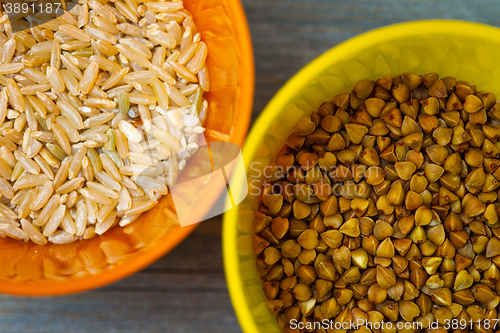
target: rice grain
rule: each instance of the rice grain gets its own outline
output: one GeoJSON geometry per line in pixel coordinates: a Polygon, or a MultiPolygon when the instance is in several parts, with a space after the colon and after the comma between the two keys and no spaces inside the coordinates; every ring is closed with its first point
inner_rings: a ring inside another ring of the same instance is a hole
{"type": "Polygon", "coordinates": [[[27,220],[23,218],[22,220],[21,218],[21,224],[22,228],[26,235],[31,240],[36,244],[39,245],[44,245],[47,243],[47,239],[45,237],[39,230],[39,229],[27,220]]]}
{"type": "Polygon", "coordinates": [[[81,177],[77,177],[75,178],[70,180],[61,185],[62,186],[57,187],[56,192],[61,195],[69,193],[78,189],[82,186],[85,181],[85,178],[81,177]]]}
{"type": "Polygon", "coordinates": [[[169,61],[168,63],[173,70],[181,77],[187,81],[192,82],[196,82],[198,81],[196,76],[188,69],[182,65],[178,63],[173,61],[169,61]]]}
{"type": "Polygon", "coordinates": [[[59,203],[60,196],[57,194],[51,197],[38,216],[32,223],[38,226],[44,226],[49,220],[51,218],[58,207],[59,203]]]}
{"type": "Polygon", "coordinates": [[[112,34],[118,34],[119,30],[117,29],[115,24],[102,17],[97,16],[93,16],[91,19],[92,23],[99,28],[104,30],[112,34]]]}
{"type": "Polygon", "coordinates": [[[31,138],[28,141],[28,147],[26,153],[27,156],[32,159],[33,158],[36,156],[43,146],[40,142],[35,139],[31,138]]]}
{"type": "Polygon", "coordinates": [[[57,69],[60,69],[61,63],[60,55],[61,51],[60,43],[57,41],[53,41],[52,46],[51,53],[50,66],[51,66],[57,69]]]}
{"type": "Polygon", "coordinates": [[[140,202],[133,205],[132,206],[130,210],[126,213],[132,215],[142,213],[150,209],[156,205],[157,203],[157,201],[152,200],[150,201],[140,202]]]}
{"type": "Polygon", "coordinates": [[[51,235],[55,232],[64,218],[66,211],[66,206],[64,205],[59,205],[61,206],[57,207],[53,214],[50,218],[48,222],[44,225],[43,236],[47,237],[51,235]]]}
{"type": "Polygon", "coordinates": [[[150,64],[149,60],[141,54],[137,53],[132,49],[127,46],[119,44],[118,44],[114,46],[118,49],[119,53],[126,57],[129,60],[144,68],[147,68],[150,64]]]}
{"type": "Polygon", "coordinates": [[[54,188],[59,188],[64,182],[67,178],[69,173],[70,161],[69,159],[65,159],[60,165],[60,166],[56,173],[54,181],[54,188]]]}
{"type": "Polygon", "coordinates": [[[0,176],[6,178],[10,178],[12,174],[12,170],[8,163],[2,158],[0,158],[0,176]]]}
{"type": "Polygon", "coordinates": [[[108,205],[112,203],[111,202],[110,198],[103,194],[89,188],[83,188],[78,191],[83,195],[83,196],[93,202],[100,204],[108,205]]]}
{"type": "MultiPolygon", "coordinates": [[[[22,175],[24,172],[24,170],[19,162],[17,162],[12,172],[11,178],[10,178],[12,182],[14,182],[18,180],[22,175]]],[[[17,190],[16,186],[14,184],[14,190],[17,190]]]]}
{"type": "Polygon", "coordinates": [[[130,93],[129,96],[130,103],[141,105],[150,105],[156,103],[156,97],[152,95],[148,95],[139,93],[130,93]]]}
{"type": "Polygon", "coordinates": [[[55,232],[48,237],[49,242],[56,244],[66,244],[71,243],[77,240],[78,239],[76,236],[69,233],[64,230],[60,230],[55,232]]]}
{"type": "Polygon", "coordinates": [[[93,226],[88,226],[90,227],[86,228],[83,234],[83,239],[88,239],[92,238],[96,235],[95,231],[95,227],[93,226]]]}
{"type": "Polygon", "coordinates": [[[133,125],[126,121],[122,120],[119,123],[119,127],[120,131],[124,134],[127,139],[133,142],[137,143],[141,142],[142,138],[142,136],[140,132],[133,125]]]}
{"type": "Polygon", "coordinates": [[[12,184],[8,183],[6,179],[10,178],[8,177],[4,177],[6,178],[0,178],[0,194],[4,197],[8,199],[13,199],[14,195],[15,195],[14,190],[11,185],[12,184]]]}
{"type": "Polygon", "coordinates": [[[68,24],[64,24],[60,26],[59,27],[59,31],[61,31],[66,34],[74,38],[84,42],[90,42],[91,40],[91,36],[83,30],[79,29],[73,25],[68,24]]]}
{"type": "Polygon", "coordinates": [[[101,56],[92,55],[90,58],[91,61],[96,63],[99,67],[100,68],[106,71],[113,72],[119,72],[119,71],[124,68],[117,63],[107,59],[101,56]]]}
{"type": "Polygon", "coordinates": [[[116,107],[116,102],[113,101],[108,99],[102,98],[89,98],[84,101],[85,106],[100,108],[111,109],[116,107]]]}
{"type": "Polygon", "coordinates": [[[51,167],[46,161],[47,160],[43,159],[40,155],[36,155],[34,159],[42,171],[50,180],[54,180],[54,175],[53,171],[51,167]]]}
{"type": "Polygon", "coordinates": [[[100,156],[103,167],[107,174],[108,174],[117,181],[121,181],[121,176],[119,171],[117,167],[111,158],[105,153],[101,153],[100,156]]]}
{"type": "Polygon", "coordinates": [[[52,130],[55,136],[57,141],[66,154],[70,155],[71,153],[71,145],[67,136],[60,125],[58,124],[52,124],[52,130]]]}
{"type": "Polygon", "coordinates": [[[133,50],[139,53],[143,56],[147,58],[149,61],[152,57],[152,53],[150,49],[145,43],[133,38],[123,38],[120,40],[120,44],[125,45],[129,47],[133,50]]]}
{"type": "Polygon", "coordinates": [[[20,112],[24,112],[26,109],[26,105],[25,101],[17,84],[12,78],[8,78],[6,83],[7,91],[9,98],[10,103],[14,108],[15,109],[20,112]]]}
{"type": "Polygon", "coordinates": [[[64,80],[61,74],[57,68],[50,66],[49,66],[46,71],[47,78],[51,87],[52,87],[54,91],[60,93],[64,92],[66,87],[64,81],[64,80]]]}
{"type": "Polygon", "coordinates": [[[86,156],[85,155],[82,161],[82,174],[85,179],[87,182],[95,180],[94,179],[94,170],[91,163],[90,164],[90,159],[86,156]]]}
{"type": "Polygon", "coordinates": [[[21,63],[9,63],[5,64],[0,64],[0,74],[4,75],[8,74],[12,74],[17,73],[25,68],[25,66],[21,63]]]}
{"type": "Polygon", "coordinates": [[[16,50],[17,43],[15,39],[11,38],[4,44],[1,51],[0,52],[0,64],[6,64],[10,63],[13,56],[16,50]]]}
{"type": "Polygon", "coordinates": [[[47,95],[42,92],[37,92],[36,94],[39,100],[47,110],[56,115],[58,115],[60,114],[60,110],[59,109],[56,105],[47,95]]]}
{"type": "Polygon", "coordinates": [[[80,139],[79,134],[77,128],[67,119],[69,118],[61,117],[56,117],[56,123],[61,126],[62,129],[68,138],[68,139],[71,143],[75,143],[79,141],[80,139]]]}
{"type": "Polygon", "coordinates": [[[106,173],[104,172],[96,172],[95,177],[96,177],[98,181],[116,191],[118,191],[121,189],[121,185],[119,183],[106,173]]]}
{"type": "Polygon", "coordinates": [[[141,214],[140,213],[138,214],[127,214],[123,216],[119,223],[120,226],[123,227],[128,225],[134,221],[138,219],[141,214]]]}
{"type": "Polygon", "coordinates": [[[86,183],[89,188],[94,190],[100,192],[110,198],[115,199],[119,199],[120,195],[115,191],[109,188],[102,184],[97,182],[90,181],[86,183]]]}
{"type": "Polygon", "coordinates": [[[100,222],[104,222],[110,215],[115,209],[118,203],[118,200],[113,200],[113,202],[109,205],[102,205],[98,212],[97,217],[98,224],[100,222]]]}
{"type": "Polygon", "coordinates": [[[153,74],[158,78],[167,83],[171,84],[175,84],[175,80],[171,74],[166,70],[161,67],[151,64],[148,68],[151,72],[153,74]]]}
{"type": "Polygon", "coordinates": [[[129,191],[128,190],[125,186],[123,186],[119,194],[118,209],[121,210],[127,210],[131,208],[132,202],[129,191]]]}
{"type": "Polygon", "coordinates": [[[27,171],[33,174],[39,174],[41,169],[40,168],[34,161],[25,154],[19,150],[15,150],[14,153],[15,158],[20,162],[22,167],[27,171]]]}
{"type": "Polygon", "coordinates": [[[180,10],[184,8],[183,7],[182,3],[174,2],[154,2],[150,1],[145,3],[149,10],[159,13],[164,13],[175,12],[180,10]]]}
{"type": "Polygon", "coordinates": [[[60,163],[59,161],[62,161],[67,155],[61,147],[55,144],[50,143],[46,143],[46,148],[42,148],[40,152],[40,154],[47,162],[50,165],[54,167],[58,167],[60,163]]]}
{"type": "Polygon", "coordinates": [[[105,232],[111,228],[115,221],[117,217],[117,215],[116,211],[113,211],[105,220],[101,222],[97,222],[95,229],[95,233],[101,235],[105,232]]]}
{"type": "Polygon", "coordinates": [[[87,224],[87,207],[84,201],[85,200],[81,200],[76,203],[75,226],[76,224],[76,236],[82,236],[85,230],[85,228],[87,224]]]}
{"type": "Polygon", "coordinates": [[[53,183],[52,181],[48,181],[44,184],[43,184],[37,195],[34,198],[29,207],[32,210],[38,210],[42,208],[43,208],[50,198],[53,192],[53,183]]]}
{"type": "Polygon", "coordinates": [[[76,226],[74,221],[70,214],[70,212],[66,209],[64,217],[60,225],[62,229],[71,235],[74,235],[76,232],[76,226]]]}
{"type": "Polygon", "coordinates": [[[67,70],[60,70],[60,73],[64,81],[65,85],[68,89],[69,92],[74,95],[78,95],[80,91],[79,88],[79,83],[77,79],[67,70]]]}
{"type": "Polygon", "coordinates": [[[198,49],[196,53],[188,64],[187,68],[193,73],[197,73],[203,66],[205,63],[207,55],[208,54],[206,45],[204,42],[200,42],[199,45],[198,49]]]}
{"type": "Polygon", "coordinates": [[[78,174],[80,172],[83,158],[87,153],[87,147],[83,146],[84,147],[80,147],[76,153],[72,158],[69,170],[69,179],[71,179],[75,178],[78,174]]]}
{"type": "Polygon", "coordinates": [[[14,239],[24,241],[27,237],[25,232],[21,229],[9,223],[0,223],[0,232],[14,239]]]}

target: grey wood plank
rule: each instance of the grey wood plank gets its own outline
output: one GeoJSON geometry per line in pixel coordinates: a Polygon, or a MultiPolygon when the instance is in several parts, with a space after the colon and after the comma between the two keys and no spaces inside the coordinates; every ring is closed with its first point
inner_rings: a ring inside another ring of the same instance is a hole
{"type": "MultiPolygon", "coordinates": [[[[119,332],[227,333],[241,332],[232,308],[225,283],[220,245],[221,217],[202,223],[198,229],[176,249],[146,269],[128,278],[106,287],[81,294],[62,297],[36,299],[0,296],[0,332],[14,333],[37,332],[119,332]]],[[[256,65],[256,86],[253,113],[254,120],[278,89],[303,66],[323,52],[343,41],[365,31],[387,25],[410,20],[434,18],[460,19],[480,22],[493,25],[500,25],[500,3],[496,0],[444,0],[438,1],[418,0],[243,0],[252,34],[256,65]]]]}

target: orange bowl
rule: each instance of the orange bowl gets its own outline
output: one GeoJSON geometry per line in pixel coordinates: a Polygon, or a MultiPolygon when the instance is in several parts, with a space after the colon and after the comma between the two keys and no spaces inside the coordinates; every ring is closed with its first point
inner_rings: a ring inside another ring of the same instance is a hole
{"type": "MultiPolygon", "coordinates": [[[[79,292],[103,286],[132,274],[147,266],[171,250],[192,232],[197,224],[180,227],[171,196],[163,196],[157,206],[126,227],[115,227],[101,236],[64,245],[50,244],[40,246],[31,242],[25,243],[7,238],[0,239],[0,293],[28,296],[43,296],[58,295],[79,292]]],[[[209,69],[210,91],[204,95],[209,102],[206,124],[205,140],[231,142],[241,145],[248,129],[252,105],[254,84],[254,67],[250,36],[244,11],[239,0],[189,0],[184,3],[185,8],[192,14],[195,22],[208,49],[207,65],[209,69]]],[[[190,220],[201,221],[216,201],[219,193],[223,190],[222,185],[220,189],[213,189],[196,204],[196,209],[191,212],[190,220]]],[[[189,161],[184,172],[189,172],[190,166],[189,161]]]]}

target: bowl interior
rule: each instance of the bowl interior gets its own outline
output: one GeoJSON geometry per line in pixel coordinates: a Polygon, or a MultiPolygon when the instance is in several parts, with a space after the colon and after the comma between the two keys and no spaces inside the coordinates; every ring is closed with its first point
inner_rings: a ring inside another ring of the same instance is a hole
{"type": "Polygon", "coordinates": [[[223,239],[225,267],[229,290],[236,313],[244,332],[282,332],[265,304],[266,298],[261,288],[261,279],[256,267],[253,251],[254,217],[266,166],[276,160],[275,156],[293,130],[296,122],[318,108],[320,104],[343,92],[350,91],[356,82],[362,79],[376,79],[388,74],[394,75],[406,72],[420,74],[436,71],[441,76],[452,76],[476,85],[481,90],[491,91],[500,94],[500,62],[495,55],[500,51],[500,29],[481,24],[460,21],[432,20],[405,23],[386,27],[363,34],[338,45],[316,59],[296,74],[274,97],[254,125],[245,145],[243,152],[247,174],[236,174],[235,184],[247,183],[249,195],[241,205],[225,214],[223,230],[223,239]]]}
{"type": "MultiPolygon", "coordinates": [[[[83,291],[110,283],[140,270],[172,249],[192,231],[196,225],[180,227],[171,196],[163,197],[155,208],[144,214],[136,221],[124,228],[115,227],[102,236],[63,245],[49,244],[42,247],[31,242],[24,243],[7,238],[0,238],[0,293],[23,295],[55,295],[83,291]]],[[[209,103],[207,116],[205,137],[207,141],[222,141],[231,142],[241,145],[248,129],[253,96],[253,57],[249,32],[245,15],[239,0],[193,0],[184,2],[185,8],[192,14],[203,41],[207,44],[208,52],[207,62],[209,70],[210,90],[205,96],[209,103]]],[[[217,199],[219,193],[224,189],[211,187],[210,192],[198,194],[201,199],[196,202],[196,210],[192,210],[190,219],[201,221],[217,199]]],[[[185,172],[189,173],[195,171],[197,165],[188,162],[185,172]]]]}

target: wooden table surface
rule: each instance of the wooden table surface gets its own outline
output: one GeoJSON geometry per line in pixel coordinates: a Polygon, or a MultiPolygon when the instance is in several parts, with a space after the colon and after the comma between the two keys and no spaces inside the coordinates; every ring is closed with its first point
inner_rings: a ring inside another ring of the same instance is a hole
{"type": "MultiPolygon", "coordinates": [[[[146,269],[126,279],[104,288],[71,296],[35,299],[0,296],[0,333],[11,332],[19,333],[36,332],[169,332],[210,333],[241,332],[232,308],[225,283],[220,245],[221,218],[217,217],[202,223],[198,229],[176,249],[146,269]]],[[[253,38],[256,66],[256,85],[253,115],[254,120],[276,91],[298,70],[322,52],[347,39],[368,30],[390,24],[411,20],[434,18],[461,19],[496,25],[500,25],[500,2],[496,0],[445,0],[438,1],[420,0],[243,0],[253,38]]]]}

